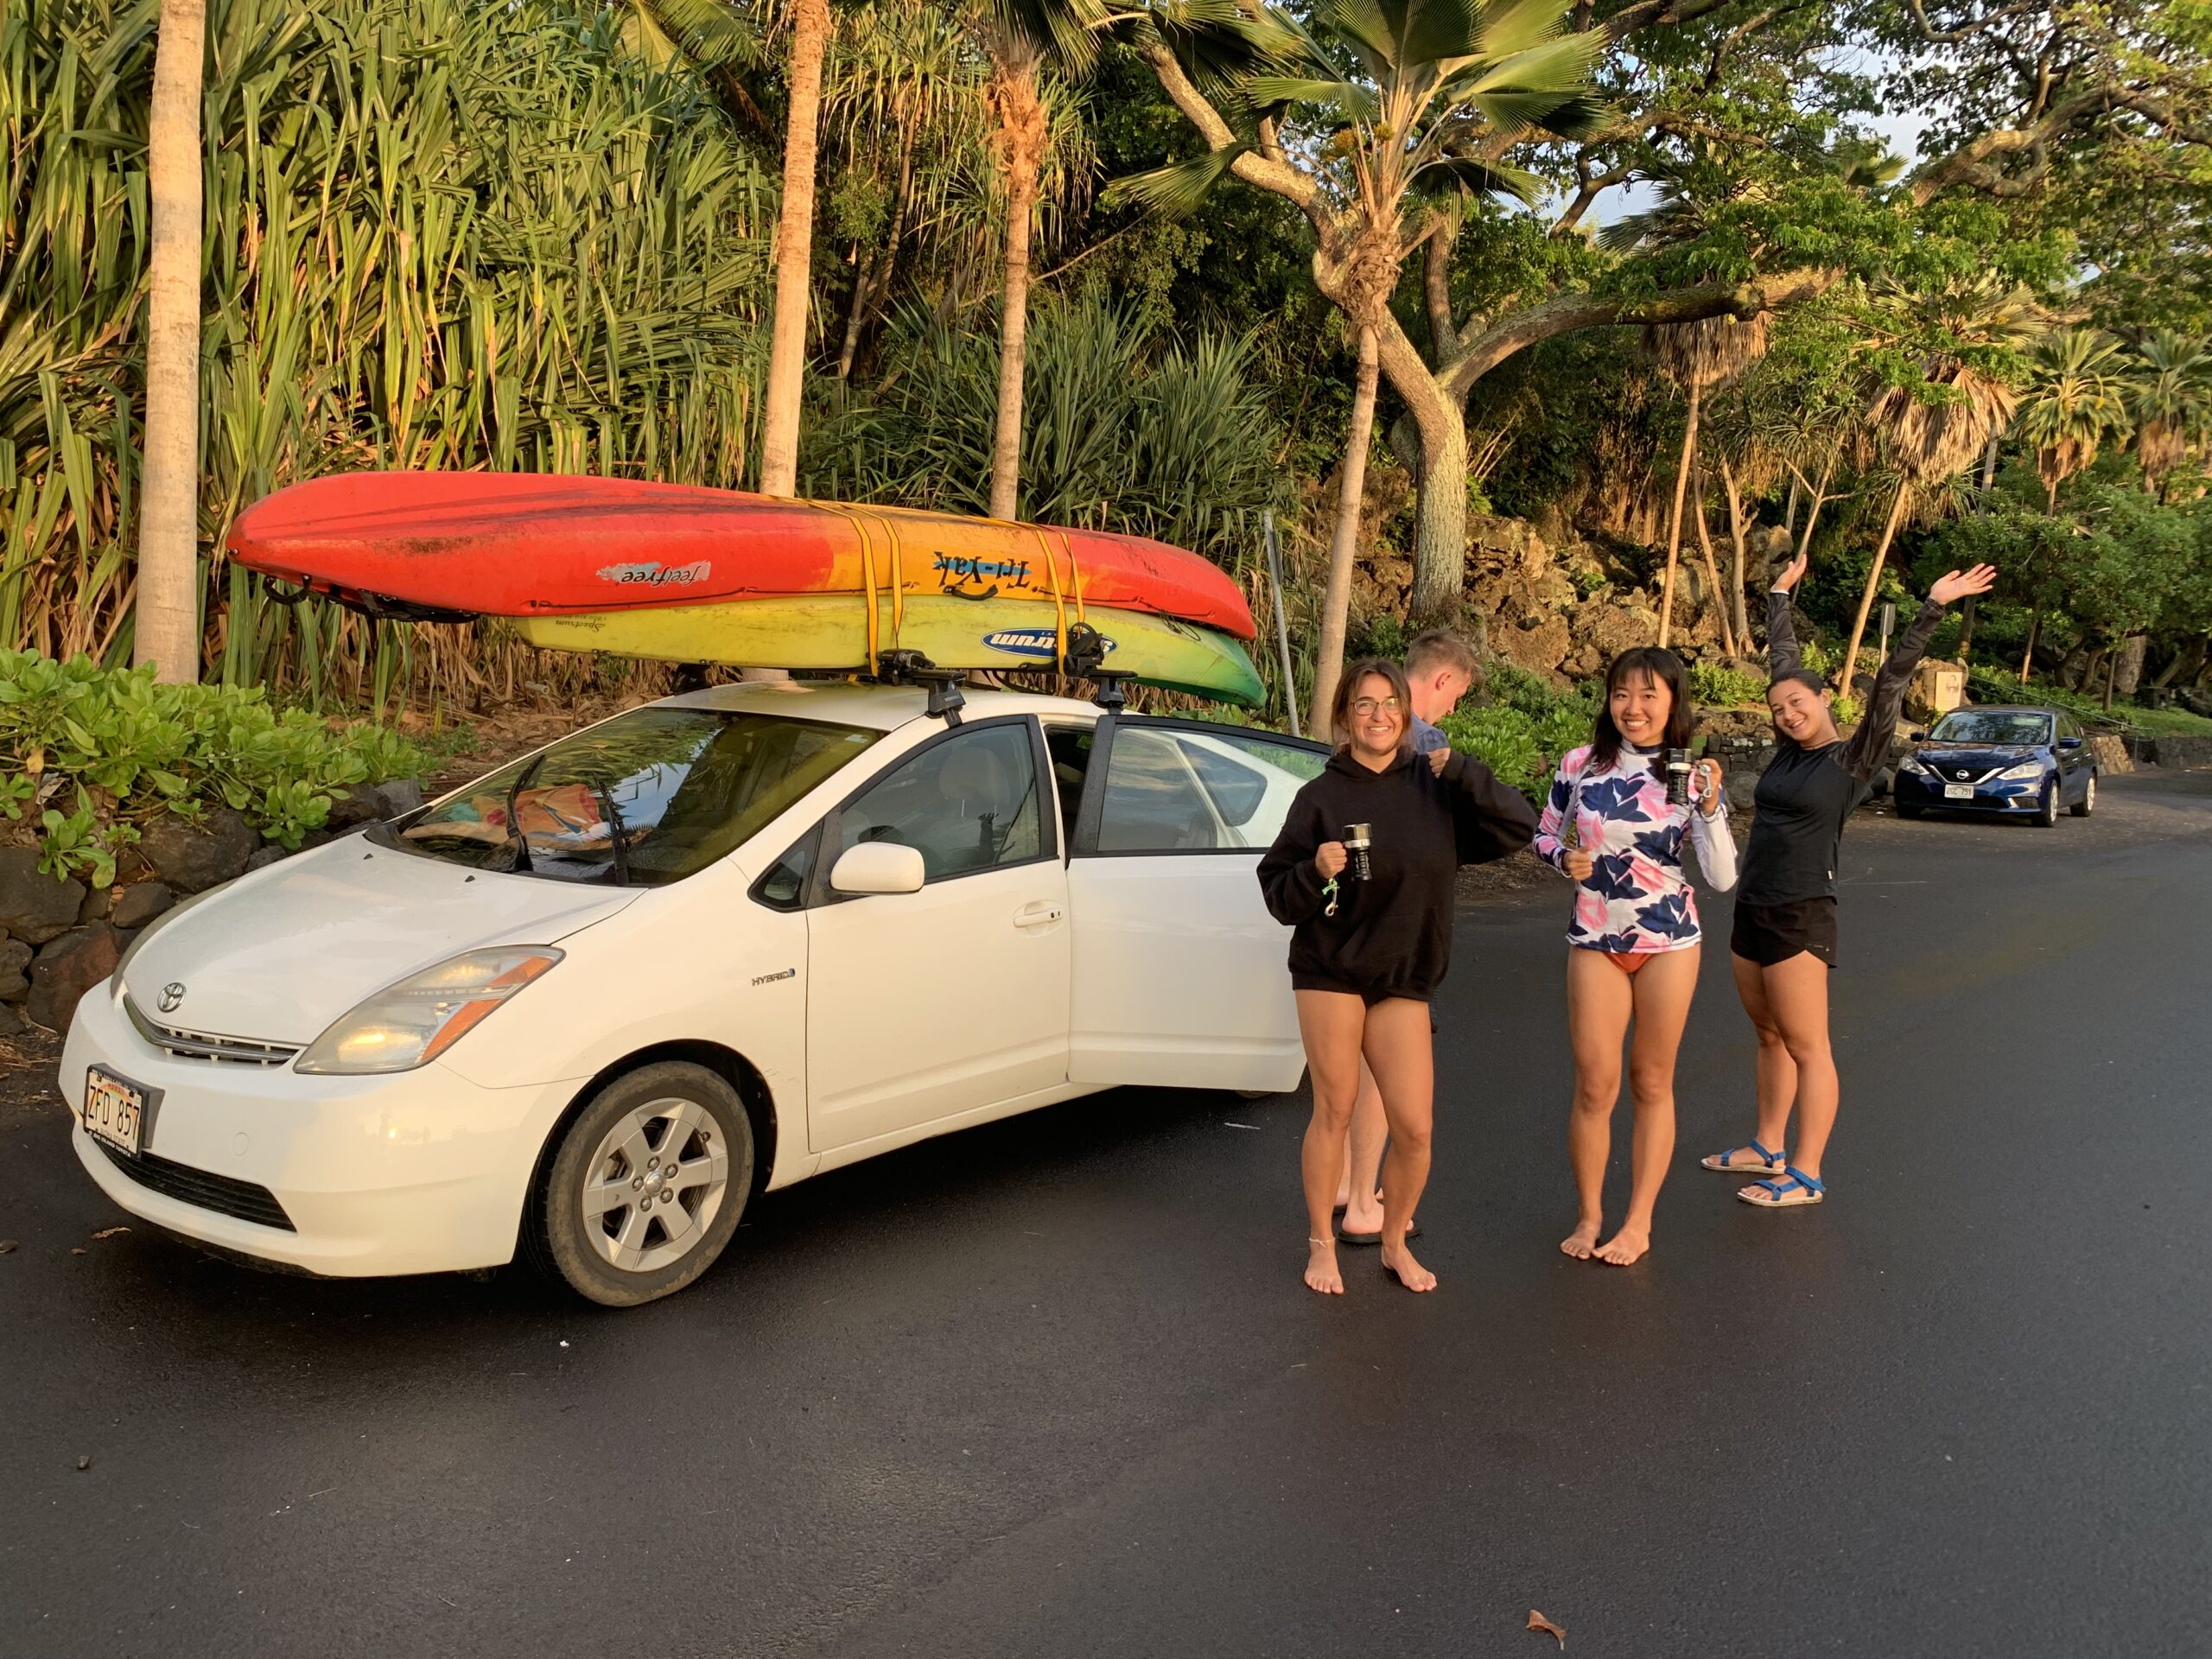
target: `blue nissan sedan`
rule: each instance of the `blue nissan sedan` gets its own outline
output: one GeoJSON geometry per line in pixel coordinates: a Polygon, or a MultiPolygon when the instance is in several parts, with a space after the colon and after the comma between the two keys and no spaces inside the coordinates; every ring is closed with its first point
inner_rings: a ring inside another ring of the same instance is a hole
{"type": "Polygon", "coordinates": [[[2076,817],[2088,817],[2094,808],[2097,774],[2094,754],[2071,715],[2050,708],[1980,706],[1946,713],[1929,733],[1915,733],[1916,751],[1898,769],[1891,791],[1898,816],[1913,819],[1931,810],[1979,812],[2025,817],[2045,828],[2056,824],[2062,805],[2076,817]]]}

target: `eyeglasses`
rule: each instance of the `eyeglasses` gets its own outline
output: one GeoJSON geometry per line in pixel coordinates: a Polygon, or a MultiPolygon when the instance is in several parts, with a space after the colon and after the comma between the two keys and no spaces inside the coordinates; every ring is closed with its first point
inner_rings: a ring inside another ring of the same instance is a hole
{"type": "Polygon", "coordinates": [[[1378,712],[1396,715],[1401,711],[1400,701],[1394,696],[1380,700],[1370,697],[1363,697],[1354,700],[1350,706],[1351,713],[1363,719],[1371,717],[1378,712]]]}

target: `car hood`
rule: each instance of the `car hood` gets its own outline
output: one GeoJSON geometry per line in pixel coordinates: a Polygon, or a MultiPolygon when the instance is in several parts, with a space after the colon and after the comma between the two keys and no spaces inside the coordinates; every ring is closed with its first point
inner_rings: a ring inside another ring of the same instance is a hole
{"type": "Polygon", "coordinates": [[[549,944],[613,914],[635,899],[640,890],[588,888],[532,876],[480,873],[350,837],[275,864],[211,895],[144,939],[126,965],[124,990],[146,1018],[194,1033],[304,1046],[372,992],[465,950],[505,944],[549,944]],[[181,987],[168,1011],[160,1007],[165,988],[181,987]]]}
{"type": "Polygon", "coordinates": [[[1932,766],[1954,770],[1962,767],[1980,769],[2008,766],[2027,760],[2044,758],[2044,752],[2040,746],[2003,746],[1976,744],[1928,743],[1917,749],[1916,757],[1932,766]]]}

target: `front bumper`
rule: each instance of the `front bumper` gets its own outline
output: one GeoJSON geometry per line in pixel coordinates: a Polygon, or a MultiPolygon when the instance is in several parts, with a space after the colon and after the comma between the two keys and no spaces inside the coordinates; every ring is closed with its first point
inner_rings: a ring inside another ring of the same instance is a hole
{"type": "Polygon", "coordinates": [[[1991,780],[1975,785],[1970,798],[1955,798],[1944,795],[1945,780],[1927,779],[1899,769],[1892,783],[1892,798],[1898,804],[1929,810],[2028,815],[2038,810],[2044,789],[2051,785],[2051,780],[1991,780]]]}
{"type": "Polygon", "coordinates": [[[60,1066],[61,1093],[78,1119],[72,1141],[86,1173],[122,1208],[156,1225],[226,1251],[333,1277],[457,1270],[497,1265],[511,1260],[538,1147],[583,1080],[516,1088],[480,1087],[437,1063],[415,1071],[367,1077],[305,1077],[285,1065],[265,1067],[179,1058],[147,1043],[118,1006],[111,981],[86,994],[75,1012],[60,1066]],[[140,1164],[95,1141],[81,1125],[86,1069],[93,1065],[161,1093],[140,1164]]]}

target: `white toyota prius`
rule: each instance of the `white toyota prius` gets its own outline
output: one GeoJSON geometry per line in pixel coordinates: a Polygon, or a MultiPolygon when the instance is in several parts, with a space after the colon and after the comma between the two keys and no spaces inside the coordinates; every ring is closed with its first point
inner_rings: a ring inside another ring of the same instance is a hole
{"type": "Polygon", "coordinates": [[[1253,871],[1297,790],[1326,760],[1321,747],[1236,727],[1122,715],[1067,699],[984,691],[941,713],[920,688],[799,684],[728,687],[663,701],[607,718],[394,822],[334,841],[187,902],[147,928],[76,1013],[62,1065],[79,1160],[125,1211],[220,1250],[327,1275],[369,1275],[484,1268],[531,1255],[594,1301],[629,1306],[681,1289],[720,1255],[751,1196],[932,1135],[1125,1084],[1286,1091],[1303,1072],[1281,930],[1265,912],[1253,871]]]}

